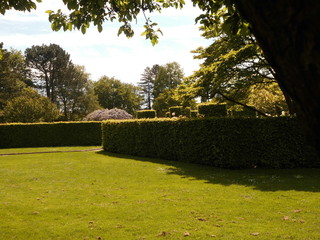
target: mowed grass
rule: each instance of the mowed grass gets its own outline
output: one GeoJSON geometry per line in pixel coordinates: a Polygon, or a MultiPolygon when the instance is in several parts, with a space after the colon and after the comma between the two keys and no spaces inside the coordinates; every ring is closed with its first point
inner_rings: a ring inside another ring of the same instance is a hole
{"type": "MultiPolygon", "coordinates": [[[[124,239],[298,239],[320,239],[320,169],[270,170],[226,170],[197,165],[162,160],[141,158],[98,152],[69,152],[67,153],[52,153],[28,155],[0,156],[0,239],[36,240],[101,239],[105,240],[124,239]]],[[[24,152],[38,152],[42,149],[25,149],[24,152]]],[[[15,152],[22,152],[17,148],[15,152]]]]}

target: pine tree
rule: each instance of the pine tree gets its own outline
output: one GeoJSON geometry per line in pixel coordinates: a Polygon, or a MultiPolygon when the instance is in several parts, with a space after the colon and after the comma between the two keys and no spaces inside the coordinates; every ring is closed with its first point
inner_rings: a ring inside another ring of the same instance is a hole
{"type": "Polygon", "coordinates": [[[157,65],[153,65],[150,69],[150,67],[145,68],[144,72],[140,80],[142,80],[137,84],[140,86],[141,90],[141,96],[142,94],[144,100],[143,103],[146,107],[147,109],[151,109],[154,99],[154,86],[155,80],[159,72],[160,66],[156,64],[157,65]]]}

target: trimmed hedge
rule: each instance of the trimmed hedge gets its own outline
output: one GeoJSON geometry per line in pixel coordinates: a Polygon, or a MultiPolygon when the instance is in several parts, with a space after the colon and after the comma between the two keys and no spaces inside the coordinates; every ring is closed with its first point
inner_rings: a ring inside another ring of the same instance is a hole
{"type": "Polygon", "coordinates": [[[256,118],[257,116],[256,110],[255,112],[254,110],[241,106],[239,106],[241,107],[237,109],[233,108],[232,109],[228,111],[230,117],[237,117],[238,119],[238,117],[242,118],[240,117],[247,118],[256,118]]]}
{"type": "Polygon", "coordinates": [[[101,145],[101,122],[59,122],[55,123],[38,123],[22,124],[18,123],[10,124],[0,124],[0,148],[32,147],[68,146],[90,146],[101,145]]]}
{"type": "Polygon", "coordinates": [[[215,104],[206,103],[202,104],[199,104],[198,107],[198,113],[202,115],[204,115],[204,117],[226,117],[227,115],[227,105],[225,104],[215,104]]]}
{"type": "Polygon", "coordinates": [[[156,111],[154,110],[141,110],[139,111],[138,112],[137,110],[136,115],[138,119],[145,118],[156,118],[156,111]]]}
{"type": "Polygon", "coordinates": [[[169,119],[147,120],[107,121],[102,123],[102,136],[104,149],[111,152],[148,157],[158,158],[209,165],[217,167],[230,168],[282,168],[311,167],[320,166],[319,161],[315,161],[314,155],[314,151],[308,147],[302,130],[299,123],[295,119],[285,118],[250,119],[250,118],[237,119],[229,118],[203,118],[201,119],[175,119],[177,120],[169,119]]]}

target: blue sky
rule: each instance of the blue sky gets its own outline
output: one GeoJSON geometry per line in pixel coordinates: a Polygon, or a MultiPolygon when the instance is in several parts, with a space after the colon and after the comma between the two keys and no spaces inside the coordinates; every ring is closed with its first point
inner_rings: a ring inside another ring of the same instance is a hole
{"type": "Polygon", "coordinates": [[[201,13],[198,9],[195,9],[189,1],[183,10],[169,9],[159,13],[149,15],[153,21],[157,22],[163,33],[158,44],[153,47],[150,42],[140,35],[143,31],[142,25],[145,23],[142,18],[137,25],[133,23],[135,34],[133,38],[128,39],[124,36],[117,37],[119,23],[108,23],[104,24],[104,31],[100,34],[95,27],[91,27],[84,36],[80,31],[64,32],[53,32],[47,19],[46,10],[54,10],[65,7],[58,0],[45,0],[43,3],[39,4],[37,10],[30,13],[26,13],[14,11],[7,12],[4,16],[0,15],[0,42],[4,42],[4,47],[17,49],[23,52],[27,48],[33,45],[38,45],[54,43],[59,45],[71,55],[72,61],[76,64],[85,66],[87,72],[91,74],[92,80],[97,80],[104,75],[117,78],[122,81],[135,84],[139,81],[144,69],[155,64],[163,64],[174,61],[178,62],[184,70],[186,76],[190,75],[193,71],[197,70],[200,62],[193,59],[193,55],[189,52],[199,47],[209,45],[210,41],[206,40],[200,36],[198,29],[199,25],[195,25],[194,19],[201,13]]]}

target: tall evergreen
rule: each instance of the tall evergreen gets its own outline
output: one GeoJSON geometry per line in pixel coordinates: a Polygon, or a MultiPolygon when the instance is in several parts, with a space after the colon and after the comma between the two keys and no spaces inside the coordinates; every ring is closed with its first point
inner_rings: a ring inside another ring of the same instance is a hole
{"type": "Polygon", "coordinates": [[[142,80],[137,84],[140,86],[141,90],[141,96],[142,94],[144,100],[143,103],[146,107],[147,109],[151,109],[154,99],[154,88],[155,80],[159,72],[160,66],[156,64],[157,65],[153,65],[150,69],[150,67],[145,68],[144,72],[140,80],[142,80]]]}

